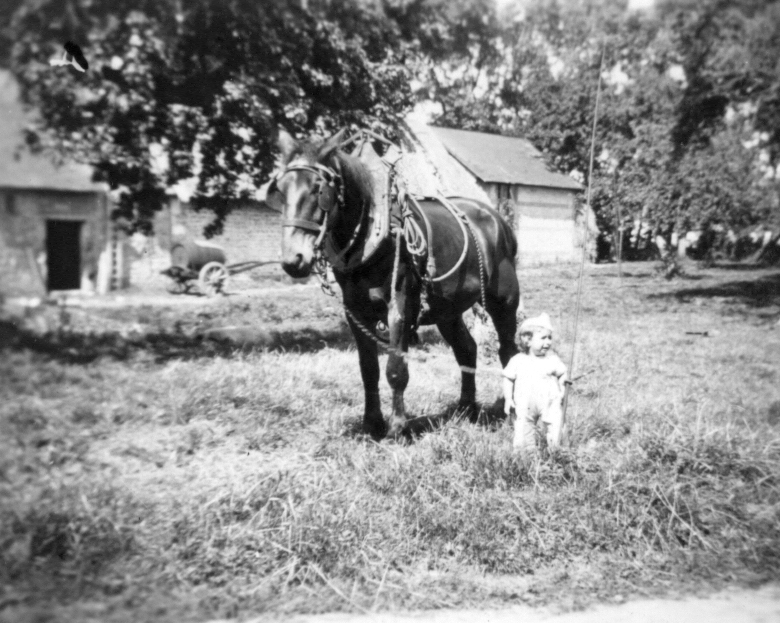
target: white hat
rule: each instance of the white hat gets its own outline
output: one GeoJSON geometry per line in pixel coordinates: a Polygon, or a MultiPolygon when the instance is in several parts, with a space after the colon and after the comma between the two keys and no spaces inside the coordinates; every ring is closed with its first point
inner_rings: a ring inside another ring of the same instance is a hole
{"type": "Polygon", "coordinates": [[[524,320],[520,327],[521,332],[539,328],[551,331],[552,333],[553,329],[548,314],[543,312],[538,316],[524,320]]]}

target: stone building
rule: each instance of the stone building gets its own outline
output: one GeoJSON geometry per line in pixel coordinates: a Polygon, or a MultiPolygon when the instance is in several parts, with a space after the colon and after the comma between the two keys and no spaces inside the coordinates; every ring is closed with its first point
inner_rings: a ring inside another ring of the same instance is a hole
{"type": "Polygon", "coordinates": [[[0,294],[6,296],[41,296],[58,291],[107,291],[111,277],[111,229],[108,216],[109,205],[105,186],[93,182],[90,167],[68,163],[56,167],[48,156],[31,154],[23,145],[23,129],[30,120],[19,100],[19,88],[11,73],[0,69],[0,112],[4,121],[0,125],[0,294]]]}

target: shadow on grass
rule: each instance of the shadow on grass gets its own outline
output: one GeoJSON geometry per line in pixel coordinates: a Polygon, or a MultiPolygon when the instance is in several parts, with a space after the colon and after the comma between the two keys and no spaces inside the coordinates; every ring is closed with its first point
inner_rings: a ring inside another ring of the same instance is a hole
{"type": "MultiPolygon", "coordinates": [[[[488,405],[478,403],[471,408],[462,406],[457,402],[451,402],[436,413],[423,416],[409,417],[398,439],[400,443],[412,443],[426,434],[438,431],[450,421],[467,420],[473,424],[492,429],[496,429],[506,418],[503,409],[503,397],[488,405]]],[[[371,436],[364,432],[362,426],[362,417],[348,419],[341,435],[355,439],[372,440],[371,436]]]]}
{"type": "Polygon", "coordinates": [[[780,304],[780,271],[756,279],[748,280],[733,281],[716,285],[697,288],[686,288],[669,292],[654,294],[650,294],[647,298],[654,299],[675,298],[682,302],[686,302],[686,299],[706,297],[732,298],[752,307],[763,307],[775,304],[780,304]]]}
{"type": "Polygon", "coordinates": [[[765,270],[770,267],[765,264],[750,262],[742,262],[734,261],[736,262],[724,261],[715,261],[709,268],[726,271],[727,272],[755,272],[765,270]]]}
{"type": "Polygon", "coordinates": [[[448,422],[453,420],[466,419],[473,424],[493,429],[506,419],[503,409],[503,399],[500,399],[489,405],[478,403],[470,407],[465,407],[456,402],[450,403],[437,413],[429,415],[410,418],[407,422],[402,433],[404,440],[412,442],[426,434],[438,430],[448,422]]]}
{"type": "Polygon", "coordinates": [[[180,332],[143,333],[124,335],[117,332],[89,333],[68,331],[37,333],[5,321],[0,323],[0,349],[28,350],[46,355],[56,360],[76,364],[86,364],[102,357],[122,361],[140,354],[150,354],[158,363],[174,359],[192,359],[214,357],[229,357],[257,350],[284,351],[305,353],[314,352],[327,348],[346,350],[355,343],[348,328],[341,324],[326,329],[305,327],[292,330],[259,330],[232,336],[215,332],[203,334],[188,334],[180,332]]]}

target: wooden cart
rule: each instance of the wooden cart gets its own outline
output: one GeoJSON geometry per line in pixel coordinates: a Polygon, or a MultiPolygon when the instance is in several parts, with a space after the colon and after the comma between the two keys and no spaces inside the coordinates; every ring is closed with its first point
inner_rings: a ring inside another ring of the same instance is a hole
{"type": "Polygon", "coordinates": [[[160,272],[173,280],[168,287],[169,292],[177,294],[189,293],[196,284],[198,291],[208,296],[224,294],[230,276],[242,272],[266,265],[279,263],[279,261],[249,261],[228,265],[225,252],[221,247],[210,243],[200,242],[183,243],[172,246],[171,253],[172,266],[160,272]]]}

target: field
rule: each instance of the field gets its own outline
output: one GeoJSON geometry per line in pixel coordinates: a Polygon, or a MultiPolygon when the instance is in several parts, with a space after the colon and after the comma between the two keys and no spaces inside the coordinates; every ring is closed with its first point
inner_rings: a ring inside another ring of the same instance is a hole
{"type": "MultiPolygon", "coordinates": [[[[408,440],[375,443],[359,433],[363,397],[356,355],[337,301],[306,285],[183,303],[57,310],[0,327],[0,621],[179,622],[262,615],[279,619],[294,613],[492,607],[521,603],[571,610],[593,603],[708,591],[728,585],[755,586],[779,577],[780,562],[780,271],[690,267],[687,277],[669,281],[657,277],[651,264],[630,264],[587,268],[577,340],[570,411],[570,446],[557,458],[524,469],[511,455],[511,425],[500,418],[500,377],[488,370],[478,374],[479,422],[473,423],[458,414],[459,371],[448,349],[427,330],[411,364],[407,406],[418,419],[408,440]],[[230,325],[240,346],[203,337],[209,330],[230,325]]],[[[555,348],[567,363],[573,348],[577,273],[575,267],[525,270],[522,286],[526,313],[549,312],[556,327],[555,348]]],[[[481,369],[498,366],[492,330],[476,325],[481,369]]],[[[389,387],[382,379],[383,404],[389,415],[389,387]]]]}

